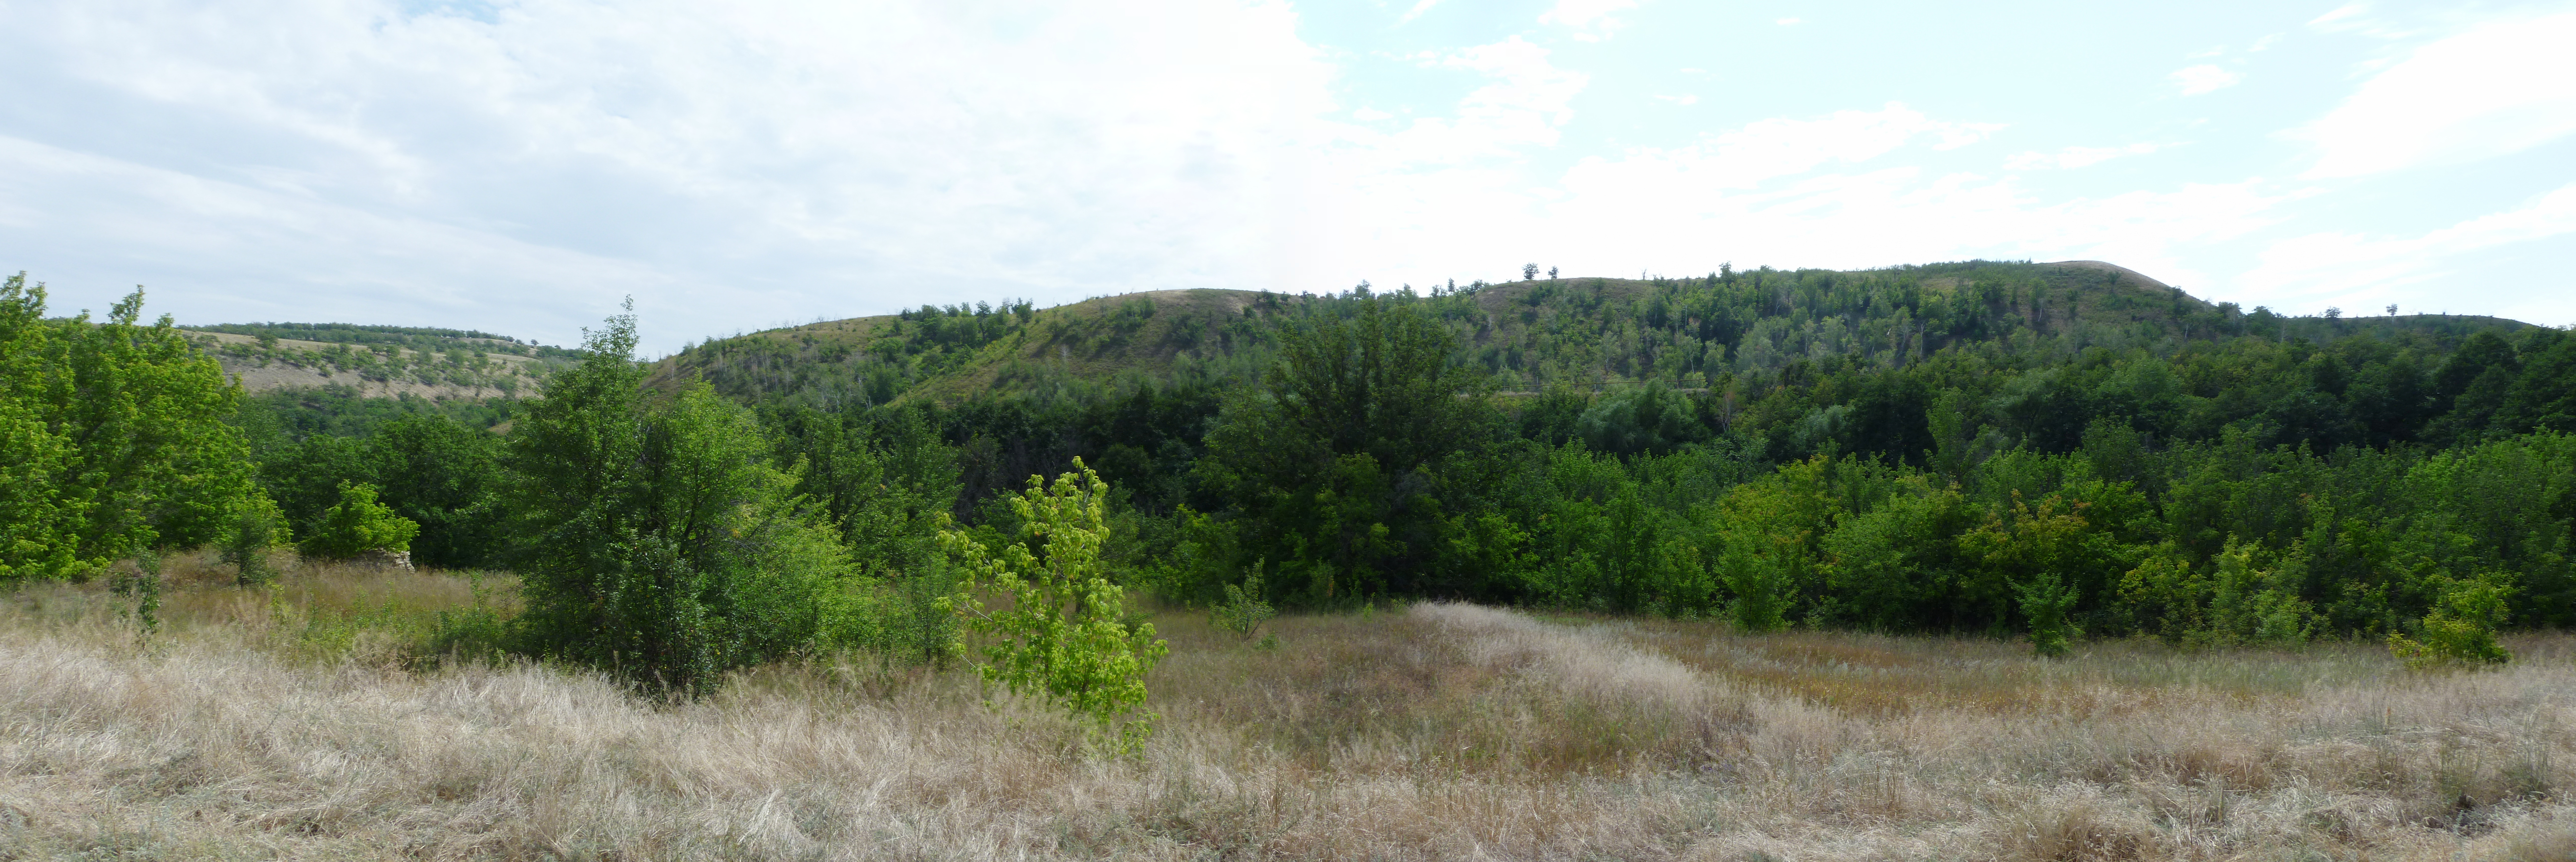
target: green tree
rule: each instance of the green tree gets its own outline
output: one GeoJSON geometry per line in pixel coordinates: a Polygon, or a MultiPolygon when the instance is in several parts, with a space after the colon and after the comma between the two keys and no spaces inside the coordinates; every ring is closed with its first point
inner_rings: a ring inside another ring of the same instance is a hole
{"type": "Polygon", "coordinates": [[[418,524],[400,516],[378,501],[376,489],[370,485],[344,482],[340,487],[340,501],[323,514],[312,533],[301,546],[305,553],[328,559],[348,559],[375,552],[406,553],[420,528],[418,524]]]}
{"type": "Polygon", "coordinates": [[[665,398],[644,390],[642,368],[633,360],[634,318],[623,314],[586,338],[584,363],[549,379],[543,398],[527,405],[512,431],[510,458],[520,478],[512,498],[526,542],[518,551],[528,609],[518,619],[524,649],[610,669],[647,691],[698,694],[712,689],[724,671],[785,656],[814,645],[823,633],[866,627],[832,615],[867,612],[873,605],[844,598],[867,590],[830,525],[792,492],[797,478],[766,463],[769,445],[749,411],[694,383],[665,398]]]}
{"type": "Polygon", "coordinates": [[[1457,341],[1450,331],[1409,305],[1381,298],[1363,303],[1354,318],[1323,317],[1289,334],[1266,378],[1267,390],[1235,399],[1208,437],[1209,457],[1200,465],[1200,481],[1246,516],[1243,552],[1275,561],[1308,600],[1345,600],[1397,586],[1390,573],[1418,590],[1418,579],[1442,568],[1430,561],[1441,549],[1442,501],[1428,492],[1453,456],[1481,448],[1499,429],[1498,415],[1485,398],[1487,379],[1454,360],[1457,341]]]}
{"type": "Polygon", "coordinates": [[[363,476],[378,487],[382,500],[396,513],[419,524],[422,532],[411,550],[419,563],[452,569],[479,568],[499,564],[498,553],[503,545],[500,497],[507,478],[501,461],[506,447],[498,436],[439,415],[410,415],[387,422],[366,438],[357,454],[365,465],[363,476]]]}
{"type": "Polygon", "coordinates": [[[1149,623],[1126,624],[1122,589],[1110,579],[1100,553],[1110,534],[1103,509],[1109,486],[1076,458],[1076,473],[1061,474],[1051,486],[1033,475],[1025,491],[1008,499],[1021,527],[1016,539],[993,548],[964,530],[942,530],[939,545],[971,574],[967,585],[945,603],[988,639],[977,672],[988,683],[999,683],[1017,695],[1043,697],[1084,720],[1116,751],[1133,751],[1151,731],[1156,716],[1146,709],[1145,675],[1168,650],[1149,623]],[[988,607],[976,593],[988,589],[1008,596],[1007,606],[988,607]]]}
{"type": "Polygon", "coordinates": [[[267,584],[275,578],[277,572],[268,564],[265,554],[269,549],[292,546],[292,532],[279,508],[264,493],[253,493],[242,500],[235,513],[232,525],[220,543],[221,559],[236,566],[236,579],[239,586],[255,586],[267,584]]]}
{"type": "Polygon", "coordinates": [[[0,283],[0,486],[0,578],[87,578],[115,560],[150,548],[191,546],[218,539],[241,500],[254,491],[241,432],[227,423],[243,395],[213,358],[197,352],[166,316],[151,325],[139,324],[144,295],[139,288],[114,306],[105,320],[93,323],[85,313],[67,320],[46,320],[43,285],[28,285],[22,272],[0,283]]]}

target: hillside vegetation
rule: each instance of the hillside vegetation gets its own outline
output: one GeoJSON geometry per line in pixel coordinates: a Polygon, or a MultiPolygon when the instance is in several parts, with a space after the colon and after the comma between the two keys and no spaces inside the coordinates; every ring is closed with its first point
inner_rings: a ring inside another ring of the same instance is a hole
{"type": "Polygon", "coordinates": [[[475,331],[339,324],[268,323],[203,326],[182,330],[193,344],[213,357],[252,394],[282,389],[345,387],[361,397],[416,397],[432,399],[511,397],[533,389],[552,371],[578,359],[578,351],[527,343],[475,331]]]}
{"type": "Polygon", "coordinates": [[[909,395],[952,401],[980,394],[1020,394],[1119,380],[1252,382],[1269,366],[1282,327],[1369,297],[1416,304],[1448,326],[1467,351],[1461,360],[1484,366],[1508,389],[1530,391],[1558,382],[1600,388],[1654,378],[1689,387],[1729,373],[1775,372],[1799,360],[1852,355],[1872,365],[1903,365],[1950,346],[1998,341],[2071,353],[2090,347],[2170,349],[2184,343],[2245,335],[2325,341],[2350,335],[2417,336],[2443,344],[2486,329],[2517,330],[2526,324],[2490,317],[2436,315],[2300,318],[2205,301],[2116,265],[2087,261],[2039,264],[1976,261],[1871,271],[1722,271],[1703,278],[1569,278],[1383,291],[1365,284],[1341,294],[1315,295],[1208,289],[1143,292],[1038,310],[1026,302],[925,307],[889,315],[817,323],[694,344],[660,363],[663,379],[700,376],[729,397],[754,402],[797,400],[820,404],[881,404],[909,395]]]}
{"type": "Polygon", "coordinates": [[[2576,336],[2482,318],[2290,318],[2200,301],[2107,266],[1964,263],[1863,273],[1731,271],[1683,280],[1559,280],[1307,296],[1209,291],[1119,298],[1060,309],[955,306],[723,340],[656,363],[634,357],[641,321],[614,315],[528,399],[366,398],[354,388],[248,393],[167,317],[146,324],[139,291],[102,318],[47,318],[42,284],[0,281],[0,669],[0,856],[218,855],[604,857],[1977,858],[2564,858],[2570,848],[2569,627],[2576,627],[2576,336]]]}

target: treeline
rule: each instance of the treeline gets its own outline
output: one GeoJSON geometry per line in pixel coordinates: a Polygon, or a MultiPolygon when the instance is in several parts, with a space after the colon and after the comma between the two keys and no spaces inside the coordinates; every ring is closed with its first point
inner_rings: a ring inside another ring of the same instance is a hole
{"type": "MultiPolygon", "coordinates": [[[[1015,528],[1003,499],[1032,475],[1066,472],[1078,456],[1110,480],[1120,538],[1108,551],[1128,581],[1182,602],[1216,603],[1228,587],[1258,581],[1261,599],[1308,608],[1414,595],[1658,614],[1728,615],[1749,629],[1801,624],[1913,631],[2157,636],[2204,643],[2419,633],[2429,620],[2477,614],[2482,626],[2567,625],[2576,597],[2565,562],[2575,504],[2567,444],[2576,342],[2556,329],[2438,333],[2364,328],[2322,344],[2260,328],[2119,351],[2098,344],[2072,352],[2018,324],[1998,338],[1957,341],[1901,363],[1857,352],[1717,374],[1693,394],[1650,385],[1597,394],[1562,384],[1535,397],[1494,396],[1497,378],[1439,313],[1441,297],[1343,295],[1269,299],[1271,371],[1254,386],[1211,375],[1129,376],[900,407],[774,399],[752,411],[776,462],[890,585],[940,566],[920,543],[936,511],[1002,536],[1015,528]]],[[[335,475],[311,458],[274,471],[282,477],[335,475]]],[[[290,512],[319,512],[328,482],[302,492],[290,512]]]]}
{"type": "MultiPolygon", "coordinates": [[[[647,685],[690,690],[724,669],[806,650],[856,646],[924,658],[950,650],[958,568],[933,540],[945,520],[988,547],[1044,549],[1014,490],[1085,464],[1107,480],[1102,562],[1118,581],[1180,602],[1332,607],[1405,596],[1730,619],[1747,631],[1801,625],[2025,636],[2047,652],[2083,636],[2151,635],[2190,645],[2392,636],[2426,654],[2491,658],[2496,628],[2575,625],[2576,340],[2560,329],[2287,319],[2169,296],[2141,309],[2137,292],[2067,290],[2070,276],[1976,264],[1839,279],[1761,271],[1647,283],[1631,294],[1572,282],[1255,298],[1238,306],[1162,307],[1138,298],[1065,322],[1014,305],[907,312],[876,343],[953,371],[986,349],[1194,343],[1236,358],[1084,377],[1034,363],[954,402],[905,397],[897,384],[850,399],[751,384],[757,362],[722,363],[734,386],[634,363],[632,319],[616,318],[503,427],[483,415],[316,400],[245,400],[171,329],[138,326],[139,296],[104,323],[41,320],[42,293],[10,282],[19,315],[9,362],[55,370],[11,375],[15,421],[69,453],[101,427],[164,429],[163,467],[120,486],[71,460],[11,460],[82,501],[13,547],[12,576],[79,577],[140,549],[242,540],[264,511],[305,544],[374,509],[419,527],[408,549],[424,564],[520,572],[532,604],[508,638],[513,648],[616,666],[647,685]],[[159,419],[79,419],[102,365],[207,393],[140,409],[159,419]],[[1698,384],[1593,390],[1586,383],[1623,362],[1698,384]],[[1581,375],[1550,372],[1551,350],[1592,351],[1581,375]],[[1257,357],[1255,380],[1226,364],[1257,357]],[[1500,391],[1536,378],[1536,396],[1500,391]]],[[[703,349],[747,360],[750,341],[703,349]]]]}
{"type": "MultiPolygon", "coordinates": [[[[1917,358],[1844,352],[1714,374],[1699,394],[1646,386],[1598,395],[1564,386],[1532,399],[1484,397],[1496,378],[1441,315],[1443,295],[1284,300],[1280,360],[1257,388],[1193,381],[974,397],[941,413],[969,480],[1048,471],[1078,455],[1112,475],[1131,505],[1137,578],[1181,599],[1208,602],[1258,567],[1268,599],[1311,606],[1409,594],[1661,613],[1728,614],[1750,628],[1805,623],[1913,631],[2149,633],[2187,642],[2403,634],[2474,612],[2484,626],[2569,624],[2570,455],[2576,345],[2562,330],[2527,327],[2517,335],[2359,326],[2324,344],[2288,335],[2271,315],[2206,315],[2207,337],[2070,349],[2079,327],[2041,338],[2021,318],[1989,339],[1956,338],[1917,358]]],[[[1923,325],[1950,338],[1964,327],[1923,325]]]]}
{"type": "Polygon", "coordinates": [[[213,545],[251,587],[275,576],[268,555],[285,547],[322,559],[411,554],[419,562],[453,568],[504,568],[519,573],[526,610],[507,622],[467,614],[440,637],[460,651],[506,650],[603,666],[652,691],[701,692],[727,670],[812,650],[862,647],[918,658],[952,653],[954,625],[938,603],[949,594],[948,567],[928,550],[954,492],[950,457],[923,424],[846,425],[837,417],[781,434],[762,427],[751,411],[695,384],[670,394],[645,386],[647,368],[633,359],[633,319],[615,318],[587,344],[583,361],[549,382],[542,398],[518,405],[506,436],[424,409],[355,424],[364,435],[289,434],[287,418],[307,405],[253,400],[166,318],[142,325],[140,290],[99,319],[45,319],[45,290],[16,275],[0,285],[0,582],[88,580],[112,573],[119,592],[141,594],[135,615],[150,630],[159,592],[158,553],[213,545]]]}

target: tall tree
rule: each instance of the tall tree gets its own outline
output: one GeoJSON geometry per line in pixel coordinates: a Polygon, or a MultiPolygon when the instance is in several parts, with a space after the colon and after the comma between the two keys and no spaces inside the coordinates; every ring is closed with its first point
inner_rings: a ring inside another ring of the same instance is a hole
{"type": "Polygon", "coordinates": [[[19,274],[0,282],[0,454],[8,455],[0,473],[10,487],[0,494],[0,577],[84,577],[139,549],[194,546],[216,539],[256,490],[240,431],[227,423],[243,395],[214,359],[200,353],[163,317],[149,326],[139,323],[144,296],[140,288],[113,306],[106,320],[93,323],[85,312],[68,320],[44,320],[45,291],[19,274]]]}
{"type": "Polygon", "coordinates": [[[1421,530],[1439,517],[1440,502],[1431,492],[1445,459],[1483,446],[1500,428],[1482,375],[1456,359],[1456,336],[1408,305],[1382,299],[1366,302],[1352,319],[1325,317],[1287,335],[1278,363],[1265,376],[1266,390],[1236,399],[1208,439],[1210,454],[1202,479],[1247,517],[1245,551],[1279,563],[1291,576],[1272,582],[1325,601],[1392,588],[1409,591],[1422,554],[1437,552],[1421,530]]]}
{"type": "Polygon", "coordinates": [[[613,317],[602,331],[589,334],[584,364],[549,381],[544,398],[529,405],[512,431],[510,459],[523,477],[515,501],[526,540],[520,557],[529,609],[521,618],[528,646],[540,653],[607,667],[647,690],[696,693],[708,690],[725,670],[781,656],[814,643],[835,608],[856,607],[834,599],[852,588],[849,555],[823,519],[806,510],[793,489],[796,478],[765,463],[769,445],[747,409],[719,398],[703,383],[687,385],[676,396],[658,397],[642,388],[643,370],[632,359],[636,328],[632,314],[613,317]]]}

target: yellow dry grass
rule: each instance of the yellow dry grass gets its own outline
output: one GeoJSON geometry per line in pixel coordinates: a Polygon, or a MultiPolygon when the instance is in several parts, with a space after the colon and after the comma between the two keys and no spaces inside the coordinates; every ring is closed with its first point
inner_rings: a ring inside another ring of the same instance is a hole
{"type": "Polygon", "coordinates": [[[1193,859],[2576,859],[2576,637],[2515,637],[2516,665],[2493,672],[2412,674],[2367,644],[2284,652],[2177,652],[2142,643],[2089,644],[2067,660],[2038,661],[2008,642],[1823,633],[1737,637],[1712,624],[1545,617],[1463,605],[1280,619],[1275,652],[1244,644],[1179,611],[1155,619],[1174,647],[1151,681],[1162,730],[1134,761],[1085,758],[1075,727],[1019,705],[986,708],[970,675],[844,656],[760,669],[701,703],[645,702],[592,674],[539,666],[423,662],[407,652],[434,613],[472,601],[469,583],[451,575],[296,569],[279,592],[245,592],[183,560],[161,635],[144,644],[96,588],[32,587],[9,595],[0,616],[0,858],[1193,859]]]}

